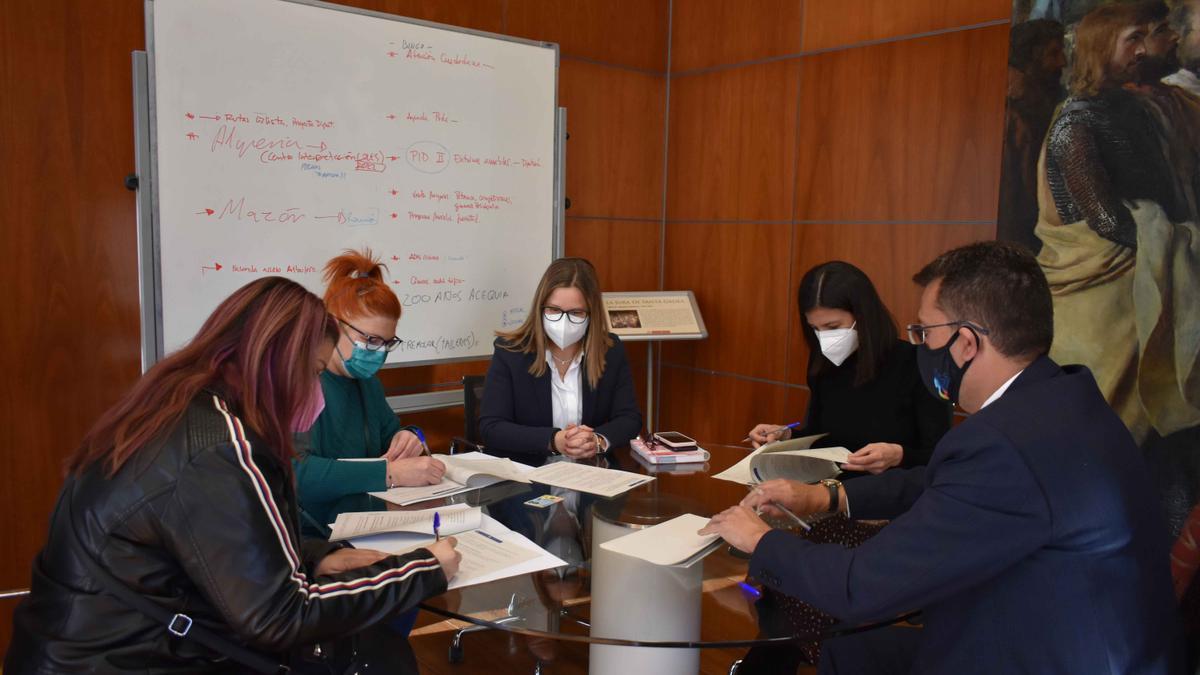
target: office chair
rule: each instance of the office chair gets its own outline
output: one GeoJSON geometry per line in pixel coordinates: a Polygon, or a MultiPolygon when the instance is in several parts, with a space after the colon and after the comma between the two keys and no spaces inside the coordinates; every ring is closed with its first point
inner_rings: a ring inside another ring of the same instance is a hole
{"type": "Polygon", "coordinates": [[[464,417],[464,435],[452,438],[450,448],[450,454],[484,450],[479,430],[480,407],[485,383],[485,375],[467,375],[462,377],[463,391],[464,417]]]}

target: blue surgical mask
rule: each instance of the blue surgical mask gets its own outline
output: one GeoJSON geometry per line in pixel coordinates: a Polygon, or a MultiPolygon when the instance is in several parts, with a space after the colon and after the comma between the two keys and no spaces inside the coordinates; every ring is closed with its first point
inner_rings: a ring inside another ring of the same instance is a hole
{"type": "Polygon", "coordinates": [[[359,379],[368,379],[374,376],[386,361],[387,355],[386,350],[368,350],[364,342],[354,342],[353,350],[349,358],[344,357],[338,348],[338,354],[341,359],[346,370],[352,377],[359,379]]]}

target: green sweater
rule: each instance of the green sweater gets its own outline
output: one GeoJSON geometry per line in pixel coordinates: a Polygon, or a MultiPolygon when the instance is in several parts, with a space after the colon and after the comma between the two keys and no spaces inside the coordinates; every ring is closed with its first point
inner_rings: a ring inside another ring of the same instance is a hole
{"type": "Polygon", "coordinates": [[[339,500],[349,495],[386,490],[386,462],[356,462],[338,461],[344,458],[379,458],[389,446],[393,436],[403,428],[398,418],[387,403],[382,384],[375,376],[367,380],[359,380],[323,371],[320,376],[325,402],[325,408],[309,432],[307,442],[301,441],[301,458],[295,461],[299,501],[302,509],[321,523],[332,522],[333,508],[339,500]]]}

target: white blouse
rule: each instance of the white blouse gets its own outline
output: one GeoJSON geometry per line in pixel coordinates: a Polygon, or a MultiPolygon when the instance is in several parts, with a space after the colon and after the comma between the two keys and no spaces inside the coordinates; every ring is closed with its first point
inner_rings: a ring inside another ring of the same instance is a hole
{"type": "Polygon", "coordinates": [[[551,374],[552,414],[553,426],[559,429],[566,429],[569,424],[580,425],[582,418],[582,381],[581,374],[582,350],[572,359],[565,376],[560,376],[558,367],[550,351],[546,350],[545,359],[550,368],[551,374]]]}

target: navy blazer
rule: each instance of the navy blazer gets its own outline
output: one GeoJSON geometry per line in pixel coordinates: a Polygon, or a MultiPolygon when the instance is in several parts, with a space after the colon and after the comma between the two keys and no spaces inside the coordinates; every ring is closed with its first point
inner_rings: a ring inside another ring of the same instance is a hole
{"type": "MultiPolygon", "coordinates": [[[[539,466],[550,455],[549,448],[557,429],[553,425],[550,369],[537,379],[528,372],[534,358],[544,359],[545,355],[516,352],[505,349],[498,337],[486,381],[480,410],[479,429],[487,453],[506,456],[539,466]]],[[[595,389],[587,385],[586,360],[582,366],[582,422],[607,438],[611,448],[627,444],[641,430],[642,416],[635,399],[633,380],[623,346],[618,336],[610,334],[613,343],[605,355],[605,369],[595,389]]]]}
{"type": "Polygon", "coordinates": [[[1137,445],[1102,396],[1090,371],[1080,365],[1063,369],[1044,356],[1030,365],[1001,397],[949,432],[937,445],[928,466],[861,477],[844,485],[854,518],[897,518],[859,548],[814,544],[783,531],[766,533],[751,559],[752,576],[850,623],[884,619],[912,609],[924,609],[925,623],[914,673],[1088,673],[1167,674],[1183,670],[1168,560],[1168,536],[1159,503],[1137,445]]]}

